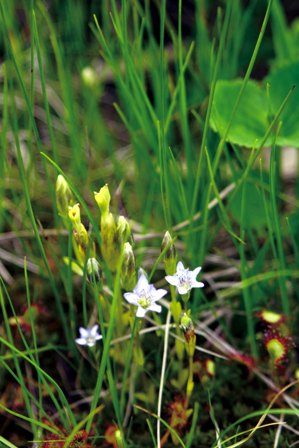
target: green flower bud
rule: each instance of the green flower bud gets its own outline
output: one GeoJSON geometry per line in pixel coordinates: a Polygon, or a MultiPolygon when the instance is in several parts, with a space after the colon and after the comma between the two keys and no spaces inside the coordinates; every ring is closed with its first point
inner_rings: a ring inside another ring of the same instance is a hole
{"type": "Polygon", "coordinates": [[[184,333],[184,337],[186,342],[186,349],[189,356],[193,356],[194,354],[196,343],[196,337],[192,320],[190,316],[190,310],[188,310],[187,313],[184,313],[181,318],[180,326],[184,333]]]}
{"type": "Polygon", "coordinates": [[[87,66],[83,68],[81,72],[81,77],[83,82],[87,87],[92,88],[97,87],[97,86],[99,83],[99,79],[96,72],[92,67],[88,66],[87,66]]]}
{"type": "Polygon", "coordinates": [[[135,286],[137,282],[136,271],[135,259],[132,247],[130,243],[126,242],[124,245],[124,252],[122,270],[122,282],[123,288],[127,291],[132,291],[135,286]]]}
{"type": "Polygon", "coordinates": [[[94,192],[96,202],[100,209],[102,215],[104,215],[108,213],[109,211],[110,202],[111,198],[108,186],[107,184],[101,188],[99,192],[94,192]]]}
{"type": "Polygon", "coordinates": [[[69,206],[73,204],[74,200],[74,198],[71,189],[70,189],[68,184],[63,176],[59,174],[57,178],[56,185],[56,202],[59,213],[62,217],[66,218],[68,215],[69,206]]]}
{"type": "Polygon", "coordinates": [[[172,275],[176,272],[177,256],[176,250],[174,245],[173,240],[169,232],[167,231],[164,236],[164,237],[162,241],[161,250],[164,254],[164,259],[163,257],[165,271],[167,275],[172,275]]]}
{"type": "Polygon", "coordinates": [[[193,329],[193,323],[189,312],[182,314],[181,319],[180,326],[184,333],[193,329]]]}
{"type": "Polygon", "coordinates": [[[119,216],[117,222],[117,232],[118,238],[120,242],[126,242],[129,237],[131,233],[130,225],[124,216],[119,216]]]}
{"type": "Polygon", "coordinates": [[[100,280],[101,274],[101,270],[100,265],[96,259],[94,258],[89,258],[87,261],[86,268],[87,274],[89,277],[91,282],[95,277],[95,280],[100,280]]]}

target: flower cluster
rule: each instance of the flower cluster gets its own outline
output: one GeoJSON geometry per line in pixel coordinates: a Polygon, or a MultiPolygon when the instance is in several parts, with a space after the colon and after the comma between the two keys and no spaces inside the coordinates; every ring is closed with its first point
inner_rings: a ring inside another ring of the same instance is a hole
{"type": "MultiPolygon", "coordinates": [[[[156,289],[154,285],[149,283],[148,279],[144,271],[140,269],[137,283],[132,292],[128,292],[124,293],[124,298],[132,305],[137,306],[136,317],[143,318],[149,310],[160,313],[162,309],[161,305],[155,303],[167,294],[167,290],[163,289],[156,289]]],[[[165,277],[169,284],[176,286],[179,294],[186,294],[193,288],[200,288],[204,286],[203,282],[198,282],[196,278],[202,267],[198,267],[194,270],[185,269],[182,262],[177,262],[177,271],[173,276],[169,275],[165,277]]],[[[80,337],[75,340],[77,344],[92,347],[95,345],[96,341],[102,339],[102,337],[98,332],[98,325],[95,325],[91,328],[86,329],[82,327],[79,327],[80,337]]]]}
{"type": "MultiPolygon", "coordinates": [[[[120,269],[121,286],[125,289],[124,297],[127,302],[137,307],[136,318],[143,318],[148,311],[161,312],[163,308],[157,302],[167,294],[166,289],[158,289],[150,283],[144,271],[140,268],[138,279],[136,284],[136,272],[135,259],[132,247],[131,229],[128,221],[122,216],[113,214],[110,210],[111,197],[108,185],[104,185],[99,191],[94,193],[94,198],[101,212],[99,227],[101,238],[101,256],[112,273],[120,269]]],[[[81,220],[80,204],[76,202],[72,192],[65,178],[60,175],[57,180],[56,187],[57,208],[65,223],[68,219],[72,227],[73,234],[72,241],[76,261],[65,256],[64,260],[76,274],[83,276],[85,271],[90,282],[101,281],[101,267],[96,256],[96,245],[90,233],[81,220]]],[[[195,279],[201,270],[200,266],[192,271],[185,267],[181,261],[177,262],[177,253],[174,245],[174,241],[169,232],[165,232],[161,247],[165,269],[166,281],[177,289],[178,294],[182,295],[186,305],[192,288],[201,288],[205,285],[195,279]]],[[[80,337],[75,340],[77,344],[92,347],[103,337],[98,333],[98,324],[90,328],[79,327],[80,337]]],[[[176,322],[178,323],[182,308],[177,307],[177,312],[173,314],[176,322]]]]}
{"type": "MultiPolygon", "coordinates": [[[[154,285],[150,284],[143,270],[140,270],[138,281],[133,291],[124,293],[124,298],[131,304],[138,307],[137,309],[136,316],[142,318],[149,311],[161,312],[161,306],[155,303],[167,294],[167,291],[163,289],[156,289],[154,285]]],[[[181,261],[177,263],[177,272],[173,275],[167,275],[165,278],[168,283],[176,287],[179,294],[184,295],[188,293],[193,288],[200,288],[204,286],[203,282],[198,282],[196,278],[202,267],[198,267],[192,271],[185,269],[183,264],[181,261]]]]}

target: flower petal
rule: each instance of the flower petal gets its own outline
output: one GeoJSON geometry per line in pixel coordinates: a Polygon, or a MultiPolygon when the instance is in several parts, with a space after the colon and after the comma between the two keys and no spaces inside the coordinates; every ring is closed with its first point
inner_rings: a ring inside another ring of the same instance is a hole
{"type": "Polygon", "coordinates": [[[177,276],[175,275],[171,276],[169,275],[165,277],[166,281],[172,285],[174,286],[178,286],[179,282],[179,280],[177,276]]]}
{"type": "Polygon", "coordinates": [[[82,327],[79,327],[79,331],[81,338],[87,338],[89,335],[90,334],[89,329],[86,329],[82,327]]]}
{"type": "Polygon", "coordinates": [[[138,305],[138,301],[139,297],[136,293],[132,292],[126,292],[128,293],[124,293],[124,297],[129,303],[134,305],[138,305]]]}
{"type": "Polygon", "coordinates": [[[192,286],[182,285],[184,286],[179,286],[177,287],[178,291],[179,294],[182,295],[187,294],[187,292],[191,290],[192,286]]]}
{"type": "Polygon", "coordinates": [[[154,303],[147,309],[149,310],[160,313],[162,311],[162,307],[159,305],[154,303]]]}
{"type": "Polygon", "coordinates": [[[168,291],[163,289],[160,289],[156,290],[152,297],[152,299],[154,302],[161,299],[164,296],[168,293],[168,291]]]}
{"type": "Polygon", "coordinates": [[[200,288],[204,287],[204,283],[195,281],[193,281],[191,286],[193,287],[191,288],[200,288]]]}
{"type": "Polygon", "coordinates": [[[197,276],[201,270],[202,269],[201,267],[197,267],[197,268],[190,272],[190,275],[191,273],[193,279],[195,280],[197,276]]]}
{"type": "Polygon", "coordinates": [[[180,260],[177,264],[176,270],[177,268],[177,272],[182,271],[186,270],[185,269],[183,264],[180,260]]]}
{"type": "Polygon", "coordinates": [[[141,318],[143,318],[148,310],[148,309],[149,308],[145,309],[141,307],[138,307],[136,314],[136,317],[141,318]]]}
{"type": "Polygon", "coordinates": [[[74,340],[76,341],[75,342],[80,345],[86,345],[87,343],[86,344],[86,339],[84,338],[78,338],[74,340]]]}
{"type": "Polygon", "coordinates": [[[147,277],[142,273],[139,278],[136,287],[132,291],[138,295],[142,292],[142,291],[147,292],[149,288],[149,283],[147,277]]]}
{"type": "Polygon", "coordinates": [[[93,326],[90,330],[90,336],[95,337],[97,336],[98,332],[98,326],[97,324],[93,326]]]}

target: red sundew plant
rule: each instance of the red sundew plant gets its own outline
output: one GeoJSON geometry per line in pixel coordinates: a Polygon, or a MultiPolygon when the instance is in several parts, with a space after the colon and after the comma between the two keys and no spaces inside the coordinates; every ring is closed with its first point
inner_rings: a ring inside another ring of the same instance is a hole
{"type": "Polygon", "coordinates": [[[26,304],[22,310],[22,315],[17,316],[17,320],[13,317],[9,318],[9,322],[11,326],[16,326],[17,322],[26,335],[29,335],[31,332],[31,324],[36,325],[39,318],[44,317],[50,316],[47,309],[42,303],[34,303],[36,304],[31,304],[30,308],[26,304]]]}
{"type": "MultiPolygon", "coordinates": [[[[168,420],[170,427],[174,430],[181,436],[187,428],[189,424],[189,420],[193,412],[193,408],[188,408],[188,401],[187,397],[181,396],[181,395],[176,397],[173,401],[168,404],[167,409],[167,413],[169,416],[168,420]]],[[[179,444],[177,438],[168,430],[167,430],[161,440],[161,446],[164,446],[170,435],[173,443],[175,445],[179,444]]]]}
{"type": "Polygon", "coordinates": [[[282,336],[278,330],[274,329],[268,329],[264,334],[264,345],[270,356],[273,363],[276,368],[282,368],[285,363],[287,359],[287,356],[294,345],[293,341],[291,337],[282,336]]]}
{"type": "Polygon", "coordinates": [[[271,311],[265,309],[255,314],[262,320],[262,322],[265,324],[272,327],[279,327],[282,323],[286,321],[286,317],[282,314],[271,311]]]}
{"type": "Polygon", "coordinates": [[[256,367],[256,362],[254,358],[250,356],[239,353],[235,352],[237,353],[229,354],[230,359],[238,362],[244,365],[250,370],[251,370],[256,367]]]}
{"type": "MultiPolygon", "coordinates": [[[[56,434],[51,434],[46,437],[45,441],[41,443],[40,448],[61,448],[65,447],[65,442],[67,438],[67,434],[63,431],[64,435],[61,436],[56,434]]],[[[72,441],[68,444],[69,448],[92,448],[92,444],[88,442],[89,434],[84,430],[80,430],[75,435],[72,441]]]]}
{"type": "Polygon", "coordinates": [[[111,424],[106,428],[104,436],[105,437],[105,441],[104,443],[106,447],[120,448],[118,447],[121,446],[121,433],[117,425],[113,424],[111,424]]]}

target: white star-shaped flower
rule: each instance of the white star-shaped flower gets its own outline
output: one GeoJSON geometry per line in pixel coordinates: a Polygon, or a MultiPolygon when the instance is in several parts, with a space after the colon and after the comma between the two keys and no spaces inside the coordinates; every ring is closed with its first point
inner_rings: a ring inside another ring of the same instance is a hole
{"type": "Polygon", "coordinates": [[[195,279],[201,270],[201,267],[198,267],[192,271],[189,271],[189,268],[185,269],[183,264],[180,260],[177,264],[177,270],[175,274],[171,276],[169,275],[165,277],[168,283],[169,283],[177,288],[179,294],[184,295],[188,293],[192,288],[201,288],[205,285],[201,282],[199,282],[195,279]]]}
{"type": "Polygon", "coordinates": [[[86,329],[82,327],[79,328],[80,338],[75,339],[75,342],[80,345],[88,345],[86,346],[92,347],[95,345],[96,341],[102,339],[102,337],[98,332],[98,325],[94,325],[92,328],[88,328],[86,329]]]}
{"type": "Polygon", "coordinates": [[[128,292],[124,294],[124,298],[130,303],[138,307],[136,314],[136,318],[137,317],[143,318],[148,311],[154,311],[160,313],[162,309],[161,305],[156,304],[157,301],[167,294],[167,291],[163,289],[156,289],[154,285],[149,284],[147,277],[142,270],[139,274],[138,282],[132,292],[128,292]]]}

